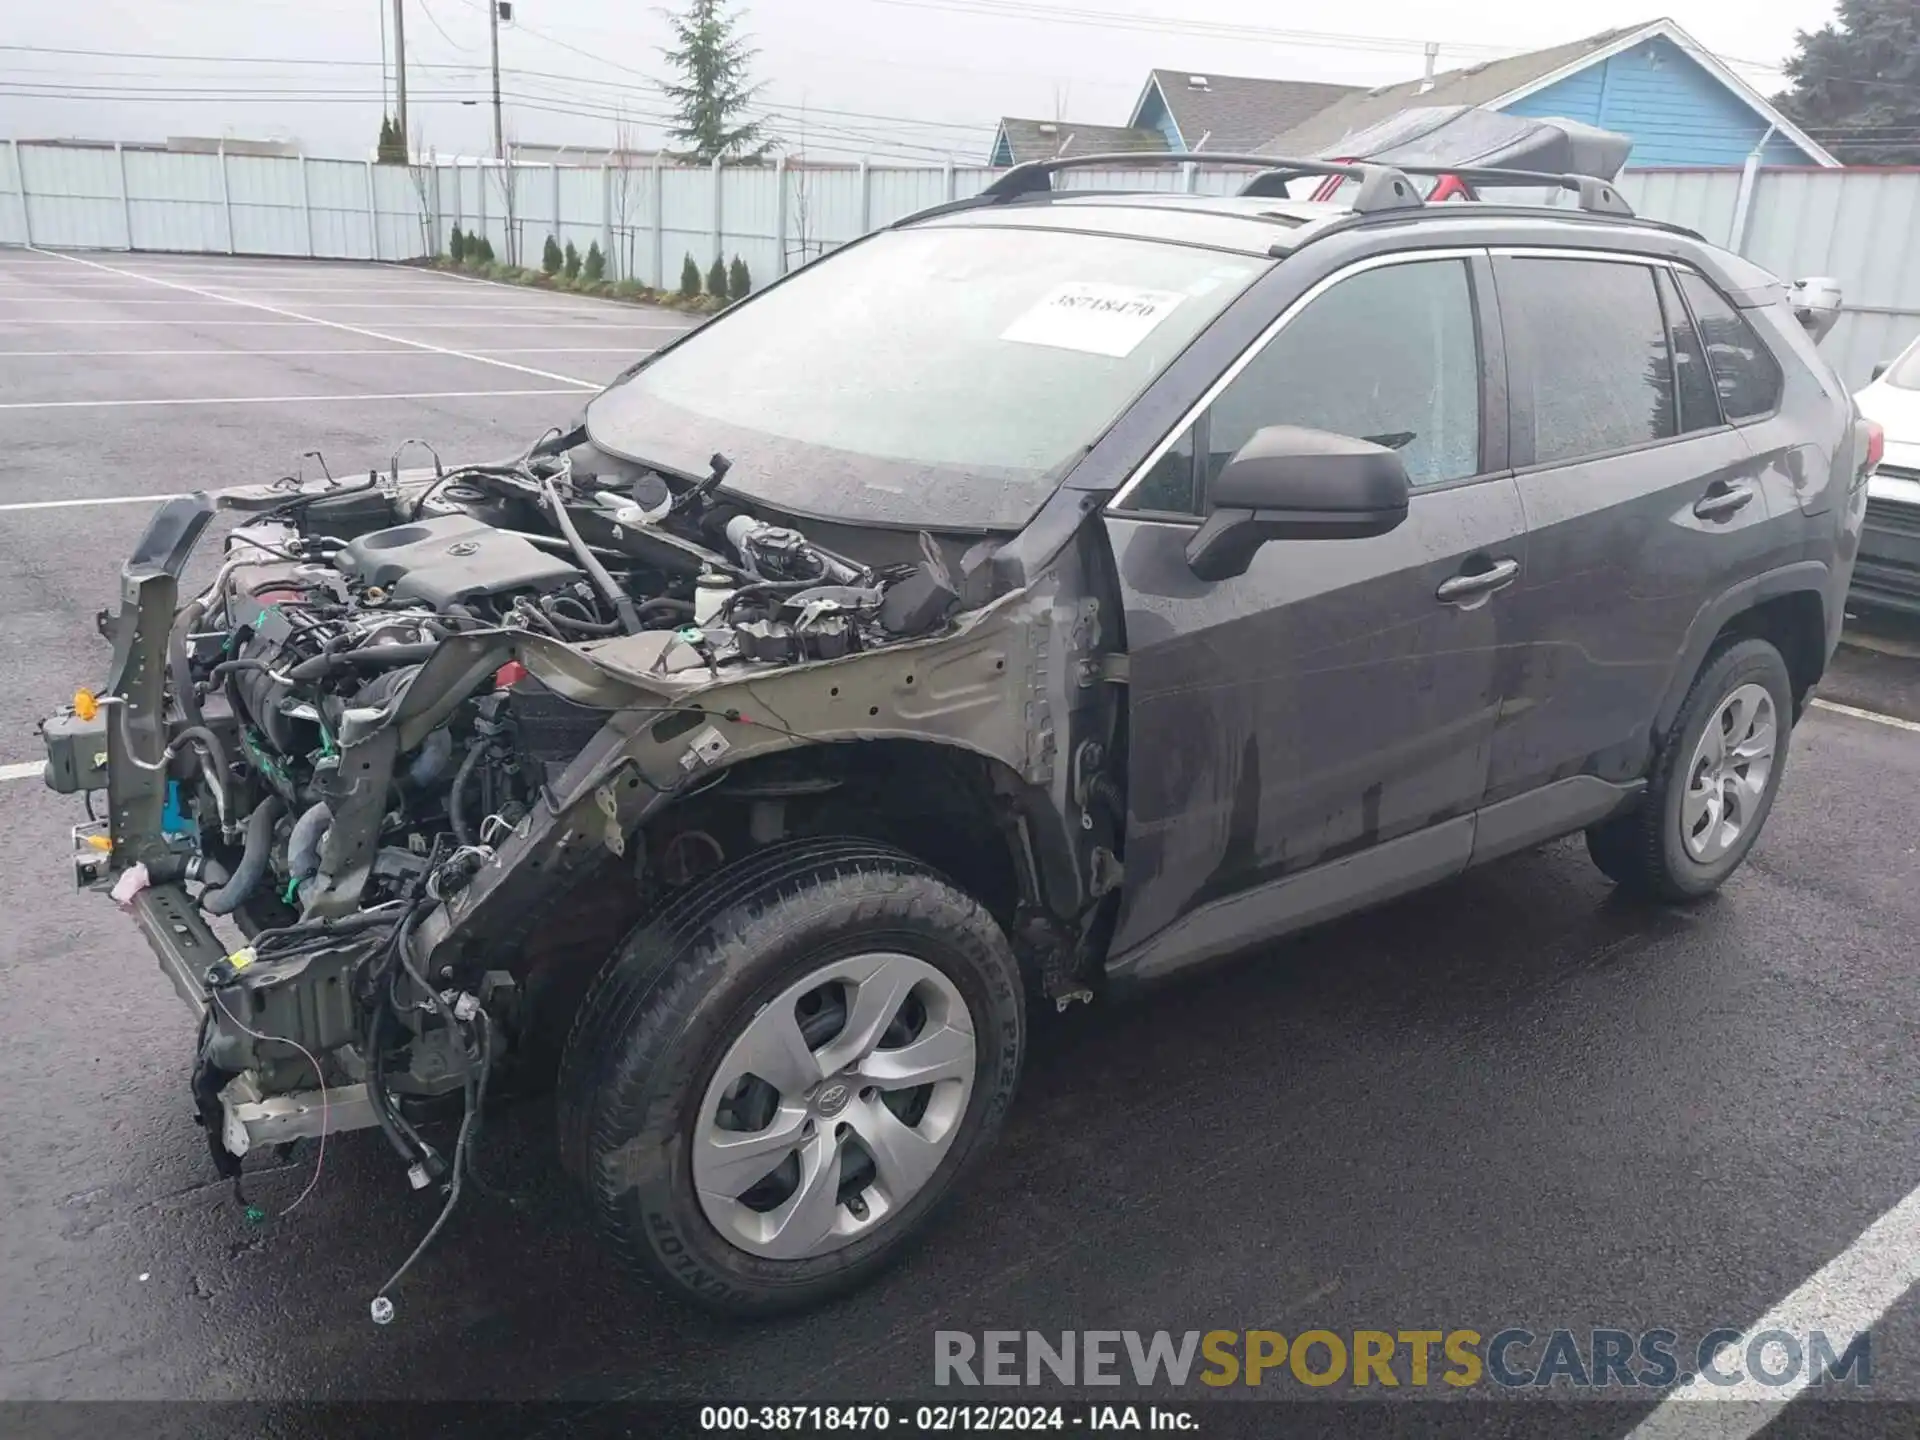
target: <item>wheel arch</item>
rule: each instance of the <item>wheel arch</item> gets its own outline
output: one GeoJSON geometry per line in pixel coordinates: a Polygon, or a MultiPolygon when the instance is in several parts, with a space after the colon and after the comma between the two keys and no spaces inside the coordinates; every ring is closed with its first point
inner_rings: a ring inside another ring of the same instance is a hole
{"type": "Polygon", "coordinates": [[[1826,605],[1831,571],[1820,561],[1802,561],[1766,572],[1730,589],[1696,615],[1657,712],[1652,732],[1656,744],[1671,731],[1695,679],[1716,651],[1733,639],[1752,637],[1767,640],[1782,652],[1792,681],[1796,719],[1824,670],[1829,652],[1830,617],[1826,605]]]}

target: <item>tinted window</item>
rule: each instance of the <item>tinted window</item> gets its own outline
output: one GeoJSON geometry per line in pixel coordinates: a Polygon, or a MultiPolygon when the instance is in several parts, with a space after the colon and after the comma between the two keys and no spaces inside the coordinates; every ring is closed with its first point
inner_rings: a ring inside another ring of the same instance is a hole
{"type": "Polygon", "coordinates": [[[1526,359],[1526,376],[1531,388],[1535,460],[1540,463],[1563,462],[1669,437],[1677,433],[1671,362],[1652,269],[1648,266],[1604,261],[1504,258],[1497,269],[1502,315],[1509,337],[1526,359]]]}
{"type": "Polygon", "coordinates": [[[1158,511],[1194,514],[1199,512],[1198,477],[1195,464],[1194,429],[1190,426],[1176,442],[1149,470],[1139,485],[1130,492],[1120,508],[1129,510],[1158,511]]]}
{"type": "Polygon", "coordinates": [[[1679,408],[1679,430],[1686,432],[1718,426],[1721,418],[1713,381],[1699,337],[1675,287],[1671,273],[1663,269],[1655,272],[1669,335],[1679,408]]]}
{"type": "Polygon", "coordinates": [[[1707,282],[1695,275],[1682,271],[1679,280],[1704,340],[1723,411],[1733,421],[1766,414],[1779,405],[1782,379],[1778,364],[1743,316],[1707,282]]]}
{"type": "Polygon", "coordinates": [[[1415,486],[1471,476],[1478,470],[1480,392],[1474,314],[1465,262],[1445,259],[1384,266],[1343,279],[1292,318],[1215,401],[1208,419],[1209,481],[1259,428],[1279,424],[1303,426],[1375,441],[1399,451],[1415,486]]]}
{"type": "Polygon", "coordinates": [[[1026,522],[1061,477],[1134,400],[1271,261],[1190,246],[1061,231],[928,225],[880,234],[819,261],[708,323],[587,403],[590,438],[617,454],[685,475],[703,476],[715,451],[732,460],[724,491],[804,516],[938,528],[1014,528],[1026,522]]]}

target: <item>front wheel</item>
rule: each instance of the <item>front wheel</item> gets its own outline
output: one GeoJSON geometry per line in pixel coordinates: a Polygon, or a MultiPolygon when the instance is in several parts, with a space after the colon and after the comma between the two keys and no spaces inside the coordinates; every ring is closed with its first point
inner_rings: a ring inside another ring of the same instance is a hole
{"type": "Polygon", "coordinates": [[[722,870],[678,898],[627,938],[584,1000],[562,1063],[559,1098],[562,1159],[584,1186],[598,1226],[624,1261],[669,1289],[725,1313],[765,1314],[808,1306],[862,1283],[894,1258],[999,1128],[1019,1074],[1025,1028],[1020,971],[1002,932],[983,907],[912,857],[872,842],[827,840],[777,845],[722,870]]]}
{"type": "Polygon", "coordinates": [[[1587,830],[1588,852],[1600,869],[1623,887],[1662,900],[1683,901],[1711,894],[1743,862],[1766,821],[1784,770],[1793,712],[1790,676],[1781,654],[1770,642],[1756,638],[1737,641],[1714,655],[1696,680],[1657,757],[1645,803],[1637,810],[1587,830]]]}

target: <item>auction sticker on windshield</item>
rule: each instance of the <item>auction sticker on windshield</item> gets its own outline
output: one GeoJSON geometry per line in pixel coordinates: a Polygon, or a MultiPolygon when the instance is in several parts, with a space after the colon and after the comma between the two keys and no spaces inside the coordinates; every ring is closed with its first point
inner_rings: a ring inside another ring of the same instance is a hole
{"type": "Polygon", "coordinates": [[[1130,354],[1185,298],[1181,293],[1096,282],[1068,282],[1052,289],[1001,333],[1003,340],[1074,350],[1118,358],[1130,354]]]}

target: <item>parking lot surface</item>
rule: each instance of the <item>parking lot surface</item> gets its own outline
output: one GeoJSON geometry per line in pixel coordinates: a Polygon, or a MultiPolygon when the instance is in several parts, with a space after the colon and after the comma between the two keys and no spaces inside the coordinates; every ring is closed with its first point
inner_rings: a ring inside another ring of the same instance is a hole
{"type": "MultiPolygon", "coordinates": [[[[1766,836],[1723,895],[1692,909],[1645,907],[1616,898],[1576,842],[1553,845],[1134,1001],[1042,1019],[1008,1133],[926,1244],[876,1286],[822,1313],[755,1327],[726,1326],[669,1304],[611,1270],[550,1162],[546,1113],[531,1106],[503,1118],[486,1163],[528,1190],[517,1207],[473,1199],[398,1293],[395,1323],[372,1327],[367,1301],[433,1217],[370,1131],[329,1143],[321,1182],[295,1214],[252,1226],[212,1171],[186,1090],[192,1024],[128,922],[100,898],[72,891],[65,838],[78,806],[40,788],[33,723],[102,670],[93,624],[153,496],[291,474],[318,448],[336,475],[385,465],[400,440],[423,437],[450,460],[500,456],[569,421],[597,385],[689,324],[681,315],[384,266],[0,251],[0,879],[0,1399],[135,1398],[956,1398],[932,1388],[935,1330],[1624,1330],[1745,1328],[1843,1258],[1865,1265],[1863,1288],[1832,1287],[1834,1315],[1872,1324],[1873,1395],[1920,1404],[1920,1299],[1900,1295],[1920,1240],[1855,1246],[1880,1218],[1920,1203],[1920,825],[1920,648],[1895,630],[1845,651],[1802,725],[1766,836]]],[[[1800,1399],[1763,1433],[1893,1433],[1920,1411],[1800,1399]]],[[[1580,1434],[1627,1434],[1656,1403],[1629,1391],[1579,1414],[1580,1434]]],[[[277,1213],[307,1184],[312,1149],[249,1181],[252,1198],[277,1213]]]]}

